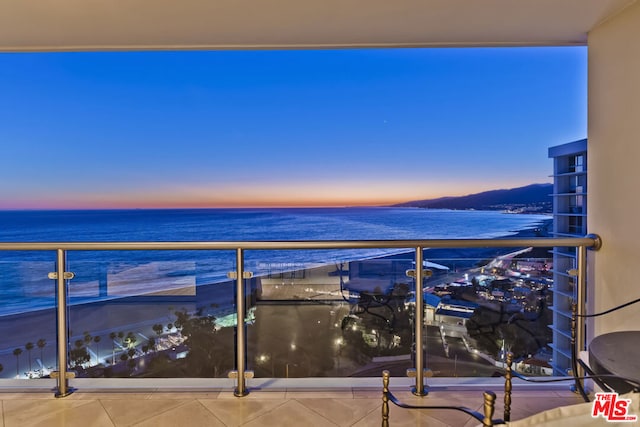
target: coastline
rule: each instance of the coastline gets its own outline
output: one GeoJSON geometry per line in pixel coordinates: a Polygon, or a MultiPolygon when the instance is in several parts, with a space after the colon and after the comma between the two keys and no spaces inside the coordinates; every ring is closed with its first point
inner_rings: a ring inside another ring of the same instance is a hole
{"type": "MultiPolygon", "coordinates": [[[[198,285],[196,295],[190,296],[158,296],[126,297],[115,300],[90,302],[70,306],[68,318],[71,331],[69,340],[72,344],[86,332],[94,336],[103,336],[101,358],[104,358],[105,349],[109,349],[114,345],[108,341],[108,334],[113,331],[134,332],[141,334],[139,342],[145,337],[154,336],[151,327],[155,322],[165,324],[171,321],[170,310],[184,308],[192,312],[201,311],[203,306],[216,306],[209,309],[209,313],[234,308],[234,281],[227,281],[198,285]]],[[[47,343],[42,352],[45,366],[52,364],[48,361],[56,359],[56,312],[54,308],[46,308],[35,311],[8,315],[0,317],[0,333],[4,337],[0,355],[4,369],[4,378],[16,371],[16,362],[18,358],[11,352],[18,347],[24,350],[20,364],[21,371],[27,370],[28,365],[25,347],[26,342],[36,343],[40,339],[44,339],[47,343]]],[[[514,248],[456,248],[452,249],[434,248],[423,251],[425,260],[457,259],[472,260],[475,264],[480,260],[489,260],[514,250],[514,248]]],[[[509,236],[498,237],[494,239],[540,237],[540,230],[548,229],[551,219],[540,222],[537,226],[520,230],[509,236]]],[[[413,259],[413,250],[401,253],[371,258],[378,260],[413,259]]],[[[325,278],[329,265],[320,267],[313,267],[308,270],[322,271],[325,278]]],[[[33,360],[40,358],[40,349],[35,347],[31,356],[33,360]]],[[[286,272],[294,276],[304,274],[299,269],[286,272]]],[[[259,276],[251,280],[254,286],[265,277],[259,276]]],[[[32,361],[32,365],[37,367],[36,363],[32,361]]]]}
{"type": "MultiPolygon", "coordinates": [[[[467,258],[478,259],[493,258],[515,250],[517,248],[424,248],[424,260],[430,260],[463,259],[467,258]]],[[[519,239],[533,238],[540,237],[549,237],[554,219],[550,218],[541,221],[534,226],[513,231],[513,234],[493,238],[490,240],[519,239]]],[[[407,251],[397,254],[378,257],[375,259],[395,259],[410,255],[413,257],[413,251],[407,251]]]]}

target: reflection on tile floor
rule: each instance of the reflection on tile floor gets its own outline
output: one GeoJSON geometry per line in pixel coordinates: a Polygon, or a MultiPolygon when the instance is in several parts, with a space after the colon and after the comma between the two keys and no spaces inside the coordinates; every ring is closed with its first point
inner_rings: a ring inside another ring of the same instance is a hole
{"type": "MultiPolygon", "coordinates": [[[[0,393],[0,426],[9,427],[56,426],[73,427],[112,427],[137,426],[141,427],[210,426],[232,427],[239,426],[305,426],[358,426],[379,426],[381,422],[381,399],[379,390],[354,389],[320,390],[312,391],[281,390],[275,391],[257,390],[242,398],[236,398],[229,390],[200,392],[98,392],[78,391],[65,398],[57,399],[50,393],[37,392],[25,393],[0,393]]],[[[477,421],[458,411],[430,410],[406,410],[390,405],[390,426],[436,426],[469,427],[479,425],[477,421]]],[[[566,390],[516,391],[513,396],[512,419],[520,419],[546,409],[583,402],[578,396],[566,390]]],[[[437,390],[422,398],[413,397],[409,392],[397,391],[398,396],[405,400],[418,399],[423,403],[463,405],[480,411],[482,404],[482,393],[477,391],[451,391],[437,390]]],[[[498,394],[496,417],[502,417],[502,395],[498,394]]]]}

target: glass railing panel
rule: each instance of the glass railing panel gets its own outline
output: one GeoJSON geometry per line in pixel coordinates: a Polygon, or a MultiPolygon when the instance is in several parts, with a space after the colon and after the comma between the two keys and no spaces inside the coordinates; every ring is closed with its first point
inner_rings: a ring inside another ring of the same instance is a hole
{"type": "Polygon", "coordinates": [[[0,286],[2,297],[0,301],[0,367],[0,378],[37,378],[46,377],[56,367],[56,316],[54,308],[56,303],[55,281],[48,279],[48,273],[55,271],[54,253],[32,253],[24,252],[18,253],[0,252],[0,286]]]}
{"type": "Polygon", "coordinates": [[[235,270],[235,259],[232,251],[140,251],[136,252],[74,252],[69,254],[68,270],[76,274],[69,284],[69,368],[77,372],[78,377],[126,377],[149,378],[180,377],[225,377],[234,366],[235,284],[227,278],[227,273],[235,270]]]}
{"type": "MultiPolygon", "coordinates": [[[[425,249],[423,266],[432,273],[418,287],[424,298],[424,341],[415,345],[415,283],[408,271],[415,269],[413,249],[349,250],[246,250],[244,270],[254,275],[245,281],[247,342],[246,367],[260,377],[377,377],[384,368],[399,377],[415,366],[416,352],[423,348],[425,365],[434,376],[496,376],[506,351],[515,352],[521,370],[529,374],[548,374],[551,343],[553,293],[551,248],[531,249],[425,249]]],[[[133,377],[140,378],[225,377],[235,368],[236,296],[235,282],[226,275],[236,269],[235,251],[157,251],[68,251],[68,270],[76,275],[68,284],[69,368],[82,377],[133,377]]],[[[4,300],[2,326],[10,339],[1,353],[4,377],[40,377],[56,364],[55,282],[46,276],[55,269],[52,252],[42,252],[40,258],[23,262],[5,261],[4,294],[11,295],[12,307],[4,300]],[[13,333],[17,321],[28,323],[19,336],[13,333]]],[[[569,329],[567,322],[554,324],[554,328],[569,329]]]]}
{"type": "Polygon", "coordinates": [[[433,274],[427,281],[424,289],[425,301],[425,317],[427,341],[426,367],[431,369],[434,376],[454,377],[459,376],[493,376],[498,374],[496,367],[500,367],[508,351],[513,352],[518,363],[516,369],[528,374],[551,375],[551,352],[553,315],[550,308],[553,304],[552,285],[552,258],[547,248],[522,250],[504,249],[501,255],[479,258],[426,258],[425,265],[433,274]]]}
{"type": "MultiPolygon", "coordinates": [[[[352,259],[322,264],[259,262],[251,267],[257,275],[252,295],[254,320],[248,331],[248,367],[261,377],[377,376],[385,368],[394,375],[402,375],[415,366],[415,317],[415,284],[407,272],[415,268],[413,253],[374,258],[363,256],[359,259],[351,253],[352,259]]],[[[422,284],[424,302],[423,359],[432,376],[496,376],[507,351],[513,351],[526,373],[550,374],[550,353],[552,314],[552,259],[549,248],[527,249],[489,249],[425,250],[424,266],[431,274],[422,284]]]]}
{"type": "Polygon", "coordinates": [[[408,299],[414,287],[412,278],[406,275],[406,271],[412,268],[412,262],[406,255],[399,259],[387,258],[369,259],[371,251],[332,251],[333,261],[326,261],[329,254],[315,253],[314,257],[325,262],[286,262],[305,258],[299,251],[278,251],[291,253],[282,260],[264,258],[248,265],[256,277],[252,310],[255,319],[248,328],[248,349],[247,364],[257,377],[277,377],[282,378],[319,377],[377,376],[380,371],[377,366],[406,370],[412,366],[413,309],[408,299]]]}

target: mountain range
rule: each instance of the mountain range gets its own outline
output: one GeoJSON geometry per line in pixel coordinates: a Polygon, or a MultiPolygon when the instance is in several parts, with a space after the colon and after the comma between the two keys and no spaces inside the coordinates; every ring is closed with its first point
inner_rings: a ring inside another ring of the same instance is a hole
{"type": "Polygon", "coordinates": [[[432,199],[416,200],[394,205],[398,207],[414,207],[434,209],[479,210],[502,210],[515,213],[552,213],[552,200],[553,184],[544,183],[542,184],[533,184],[516,188],[495,190],[455,197],[444,197],[432,199]]]}

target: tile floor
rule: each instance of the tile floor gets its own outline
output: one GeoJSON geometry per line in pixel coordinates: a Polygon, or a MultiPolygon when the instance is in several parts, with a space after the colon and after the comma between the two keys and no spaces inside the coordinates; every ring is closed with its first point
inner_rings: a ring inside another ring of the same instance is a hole
{"type": "MultiPolygon", "coordinates": [[[[0,392],[0,426],[9,427],[59,426],[70,427],[116,427],[133,426],[140,427],[259,426],[305,426],[351,426],[358,427],[381,425],[381,397],[379,389],[370,388],[307,390],[254,390],[247,397],[237,398],[229,390],[207,391],[182,391],[174,393],[163,391],[78,391],[64,398],[56,399],[51,393],[39,391],[19,392],[0,392]]],[[[542,391],[515,391],[513,397],[512,420],[523,418],[537,412],[555,407],[583,402],[578,396],[566,388],[542,391]]],[[[436,426],[469,427],[480,424],[465,414],[455,411],[406,410],[390,405],[390,426],[436,426]]],[[[427,397],[418,398],[403,388],[393,390],[397,396],[407,402],[414,401],[428,402],[433,404],[462,405],[481,411],[483,393],[475,391],[432,390],[427,397]]],[[[496,417],[502,417],[502,394],[498,394],[496,417]]]]}

